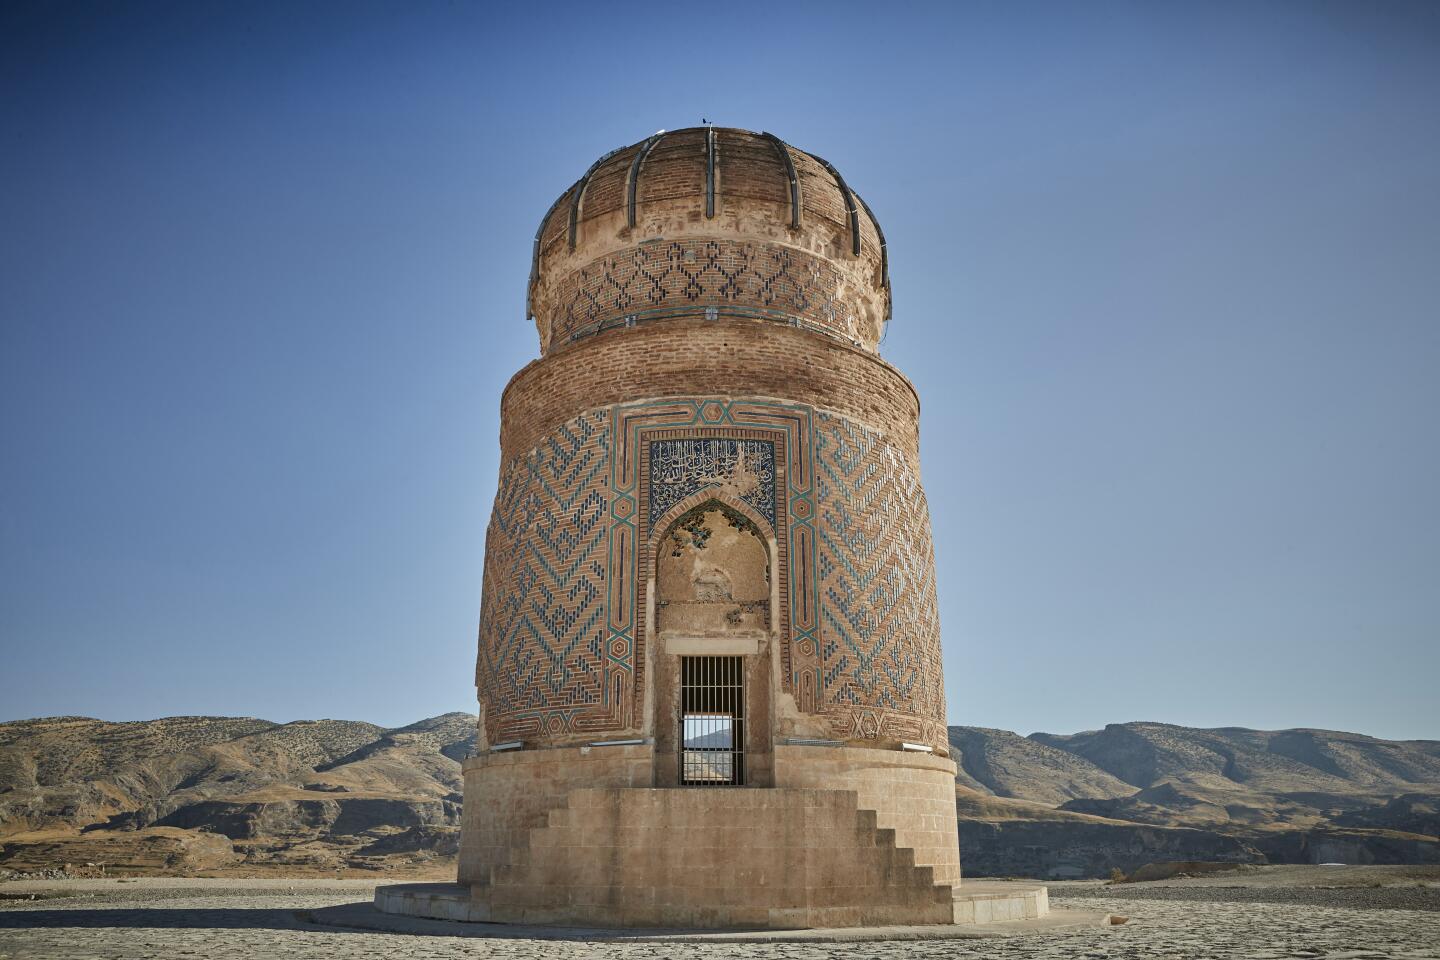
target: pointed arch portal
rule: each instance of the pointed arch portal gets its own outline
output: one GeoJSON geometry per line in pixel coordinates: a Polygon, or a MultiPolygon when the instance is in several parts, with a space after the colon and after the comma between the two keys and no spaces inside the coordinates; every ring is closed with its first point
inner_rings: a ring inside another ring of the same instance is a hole
{"type": "Polygon", "coordinates": [[[773,621],[773,536],[764,518],[745,502],[715,490],[697,494],[672,508],[655,527],[661,533],[653,540],[655,629],[661,644],[657,666],[657,770],[660,782],[686,786],[743,786],[755,783],[747,765],[747,744],[751,739],[751,713],[755,705],[769,706],[764,688],[771,680],[769,638],[773,621]]]}

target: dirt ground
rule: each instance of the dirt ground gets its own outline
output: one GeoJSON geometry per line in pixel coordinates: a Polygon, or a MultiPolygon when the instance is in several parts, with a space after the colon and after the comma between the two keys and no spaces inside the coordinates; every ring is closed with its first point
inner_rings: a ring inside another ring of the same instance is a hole
{"type": "Polygon", "coordinates": [[[320,925],[309,914],[324,907],[370,900],[375,880],[145,878],[130,880],[13,881],[0,883],[0,958],[6,960],[104,958],[162,960],[181,957],[265,959],[272,958],[502,958],[581,957],[672,960],[748,957],[802,960],[810,958],[896,958],[1149,960],[1155,958],[1227,958],[1339,960],[1440,960],[1440,868],[1384,867],[1264,867],[1199,878],[1112,885],[1095,882],[1050,883],[1054,907],[1108,911],[1129,918],[1123,925],[991,940],[932,940],[859,943],[743,944],[594,943],[489,937],[482,925],[440,925],[445,932],[435,935],[366,932],[320,925]]]}

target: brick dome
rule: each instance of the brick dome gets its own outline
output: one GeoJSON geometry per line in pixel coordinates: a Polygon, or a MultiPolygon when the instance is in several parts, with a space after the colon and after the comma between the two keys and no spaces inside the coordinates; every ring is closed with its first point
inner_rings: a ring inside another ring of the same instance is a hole
{"type": "Polygon", "coordinates": [[[608,329],[687,317],[750,323],[782,323],[875,351],[890,317],[891,299],[884,235],[868,207],[830,164],[769,134],[730,128],[698,127],[660,133],[602,156],[548,210],[535,236],[526,310],[537,326],[543,355],[608,329]]]}

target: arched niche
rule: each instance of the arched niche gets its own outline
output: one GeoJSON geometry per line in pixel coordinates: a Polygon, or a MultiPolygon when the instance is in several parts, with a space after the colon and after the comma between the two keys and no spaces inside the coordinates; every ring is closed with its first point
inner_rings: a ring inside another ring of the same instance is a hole
{"type": "Polygon", "coordinates": [[[656,544],[656,630],[661,634],[683,633],[698,636],[759,635],[769,631],[772,620],[771,601],[773,573],[765,533],[754,518],[716,499],[709,499],[676,517],[656,544]]]}
{"type": "Polygon", "coordinates": [[[685,714],[684,658],[738,657],[743,681],[743,745],[746,787],[771,784],[771,729],[773,625],[779,621],[774,532],[747,503],[714,490],[701,492],[674,507],[653,527],[651,584],[655,707],[656,785],[681,785],[685,714]]]}

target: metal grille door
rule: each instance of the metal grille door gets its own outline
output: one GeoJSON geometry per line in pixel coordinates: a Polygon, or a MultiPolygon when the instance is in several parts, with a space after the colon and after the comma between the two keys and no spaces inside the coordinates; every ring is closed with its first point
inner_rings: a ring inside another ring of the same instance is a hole
{"type": "Polygon", "coordinates": [[[744,765],[743,658],[738,656],[697,656],[681,658],[681,698],[682,784],[694,786],[742,786],[744,782],[744,765]]]}

